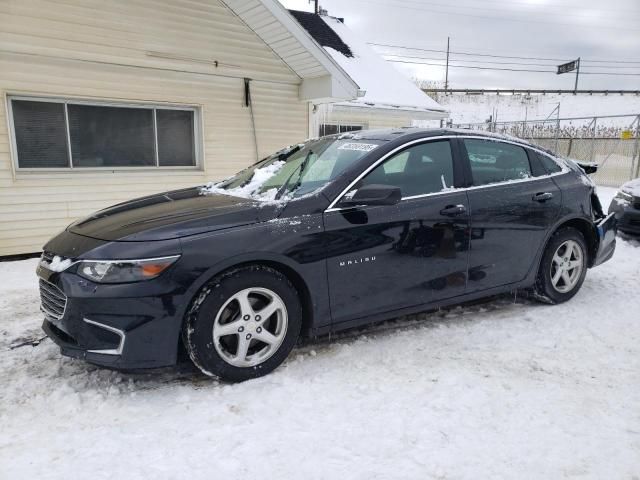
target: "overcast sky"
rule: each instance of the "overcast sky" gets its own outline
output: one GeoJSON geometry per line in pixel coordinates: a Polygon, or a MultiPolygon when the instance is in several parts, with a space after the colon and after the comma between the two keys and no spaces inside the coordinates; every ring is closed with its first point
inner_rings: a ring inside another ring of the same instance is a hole
{"type": "MultiPolygon", "coordinates": [[[[345,23],[367,42],[441,51],[408,50],[395,47],[374,46],[379,53],[399,55],[386,58],[406,62],[444,64],[447,36],[451,39],[450,55],[449,88],[574,88],[575,73],[564,74],[463,68],[453,66],[484,67],[530,70],[555,70],[555,65],[578,57],[582,58],[579,88],[592,89],[640,89],[640,0],[455,0],[323,0],[319,3],[333,16],[345,18],[345,23]],[[465,55],[461,53],[537,58],[511,58],[465,55]],[[611,76],[587,74],[591,72],[613,72],[626,75],[611,76]],[[636,62],[632,63],[605,63],[592,60],[636,62]]],[[[445,68],[437,65],[417,65],[409,63],[393,63],[411,77],[444,83],[445,68]]],[[[313,11],[313,6],[306,0],[280,0],[287,8],[313,11]]]]}

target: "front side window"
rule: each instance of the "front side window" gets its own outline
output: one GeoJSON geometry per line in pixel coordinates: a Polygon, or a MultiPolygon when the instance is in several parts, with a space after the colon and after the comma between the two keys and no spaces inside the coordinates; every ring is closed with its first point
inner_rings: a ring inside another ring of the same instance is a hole
{"type": "Polygon", "coordinates": [[[464,144],[468,154],[474,185],[484,185],[528,178],[532,176],[531,168],[526,151],[522,147],[515,145],[491,140],[477,139],[465,139],[464,144]]]}
{"type": "Polygon", "coordinates": [[[36,168],[141,167],[196,166],[195,113],[194,109],[172,109],[144,106],[136,107],[126,106],[96,105],[59,101],[46,101],[10,98],[18,165],[22,169],[36,168]]]}
{"type": "Polygon", "coordinates": [[[453,187],[453,161],[449,140],[424,143],[410,147],[397,154],[392,156],[374,169],[358,183],[357,188],[367,185],[385,185],[399,187],[403,197],[407,197],[440,192],[453,187]]]}

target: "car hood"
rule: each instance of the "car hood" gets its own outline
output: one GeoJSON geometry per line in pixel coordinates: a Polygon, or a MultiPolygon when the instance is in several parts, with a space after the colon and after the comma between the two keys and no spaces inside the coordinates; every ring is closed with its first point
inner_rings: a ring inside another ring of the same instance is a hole
{"type": "Polygon", "coordinates": [[[99,211],[70,225],[68,231],[77,234],[101,240],[116,241],[145,241],[166,240],[270,220],[277,217],[278,206],[249,199],[220,194],[202,193],[202,187],[195,187],[181,190],[172,191],[136,199],[99,211]]]}

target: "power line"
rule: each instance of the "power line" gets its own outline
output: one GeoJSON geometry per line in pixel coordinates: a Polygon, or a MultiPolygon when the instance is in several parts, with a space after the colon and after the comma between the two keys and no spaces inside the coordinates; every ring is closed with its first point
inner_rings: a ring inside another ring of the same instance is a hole
{"type": "Polygon", "coordinates": [[[610,72],[586,72],[580,71],[580,75],[598,75],[619,76],[640,76],[640,73],[632,73],[610,72]]]}
{"type": "MultiPolygon", "coordinates": [[[[455,65],[449,64],[449,68],[460,68],[484,70],[510,71],[519,72],[544,73],[552,73],[557,74],[556,70],[523,69],[506,68],[498,67],[487,67],[463,65],[455,65]]],[[[580,74],[591,75],[629,76],[640,76],[640,72],[636,73],[605,72],[582,72],[581,70],[580,74]]],[[[410,61],[387,59],[387,61],[394,63],[412,64],[419,65],[425,65],[445,67],[445,64],[424,62],[410,61]]]]}
{"type": "MultiPolygon", "coordinates": [[[[473,56],[497,58],[504,58],[528,60],[551,61],[559,61],[563,62],[567,61],[567,58],[559,59],[561,58],[528,57],[522,56],[515,56],[501,55],[477,53],[457,51],[452,51],[449,53],[454,54],[468,56],[473,56]]],[[[410,47],[398,45],[376,43],[370,42],[369,45],[379,46],[409,50],[443,53],[445,52],[444,50],[426,49],[415,47],[410,47]]]]}
{"type": "MultiPolygon", "coordinates": [[[[564,58],[551,58],[545,57],[523,56],[503,55],[457,51],[452,51],[449,53],[458,55],[497,58],[502,58],[528,60],[551,61],[565,62],[570,59],[564,58]]],[[[369,42],[369,45],[393,48],[408,50],[422,51],[434,53],[446,53],[446,51],[441,49],[426,49],[418,47],[412,47],[399,45],[369,42]]],[[[590,59],[583,59],[584,62],[595,63],[610,63],[633,64],[640,64],[640,60],[612,60],[590,59]]]]}
{"type": "MultiPolygon", "coordinates": [[[[535,66],[555,67],[557,64],[541,63],[519,62],[513,62],[509,61],[505,62],[501,61],[483,60],[454,59],[454,61],[469,63],[491,64],[504,65],[512,65],[535,66]]],[[[383,57],[398,57],[402,59],[416,59],[430,61],[441,61],[445,59],[441,58],[433,58],[417,56],[393,54],[382,53],[383,57]]],[[[632,69],[639,69],[640,66],[631,66],[625,65],[621,66],[597,65],[587,65],[592,68],[632,69]]],[[[581,63],[585,63],[582,59],[581,63]]]]}
{"type": "MultiPolygon", "coordinates": [[[[449,66],[451,68],[466,68],[470,69],[491,70],[513,71],[524,72],[551,73],[556,73],[552,70],[522,69],[518,69],[495,67],[468,66],[460,65],[454,65],[450,63],[449,66]]],[[[424,62],[410,61],[387,59],[387,61],[395,63],[403,63],[408,64],[423,65],[438,66],[445,67],[445,64],[424,62]]]]}
{"type": "MultiPolygon", "coordinates": [[[[513,65],[536,66],[556,66],[553,64],[534,63],[522,62],[508,62],[485,60],[472,60],[460,59],[459,62],[472,63],[492,64],[505,65],[513,65]]],[[[388,57],[396,57],[405,58],[426,60],[430,61],[434,61],[445,60],[441,58],[431,58],[416,56],[405,55],[387,54],[383,54],[383,56],[388,57]]],[[[635,68],[634,66],[629,68],[635,68]]]]}

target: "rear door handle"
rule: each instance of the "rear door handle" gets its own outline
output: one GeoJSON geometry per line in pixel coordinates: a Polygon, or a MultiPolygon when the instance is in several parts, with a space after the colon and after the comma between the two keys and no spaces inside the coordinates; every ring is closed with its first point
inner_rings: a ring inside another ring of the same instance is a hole
{"type": "Polygon", "coordinates": [[[531,198],[535,201],[539,202],[543,202],[552,198],[553,198],[553,194],[550,192],[544,192],[542,193],[538,193],[536,194],[531,198]]]}
{"type": "Polygon", "coordinates": [[[440,210],[440,214],[444,216],[455,216],[460,215],[466,213],[466,209],[464,205],[449,205],[444,208],[445,209],[440,210]]]}

